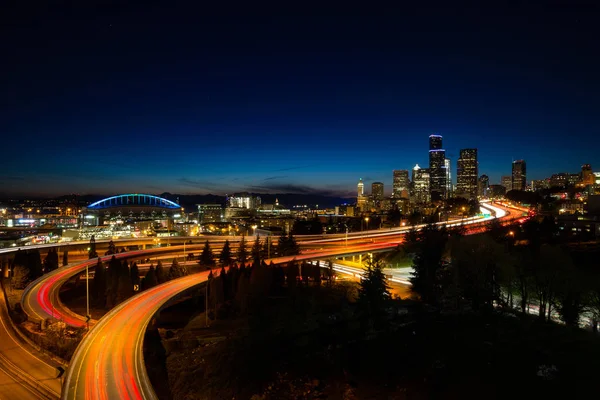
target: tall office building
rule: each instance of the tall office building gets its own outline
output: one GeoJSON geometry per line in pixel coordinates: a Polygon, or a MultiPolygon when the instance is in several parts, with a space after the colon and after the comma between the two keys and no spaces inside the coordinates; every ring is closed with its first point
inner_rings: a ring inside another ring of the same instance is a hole
{"type": "Polygon", "coordinates": [[[431,200],[438,200],[446,198],[446,190],[445,151],[442,147],[442,136],[438,135],[429,135],[429,164],[430,186],[430,190],[431,200]]]}
{"type": "Polygon", "coordinates": [[[478,186],[478,193],[479,197],[486,197],[488,196],[489,182],[489,177],[484,174],[479,177],[478,186]]]}
{"type": "Polygon", "coordinates": [[[447,158],[445,159],[446,177],[446,198],[451,198],[453,194],[452,176],[451,173],[451,160],[447,158]]]}
{"type": "Polygon", "coordinates": [[[422,169],[417,165],[413,169],[413,191],[411,199],[413,203],[426,203],[430,201],[430,173],[428,169],[422,169]]]}
{"type": "Polygon", "coordinates": [[[512,190],[519,190],[523,191],[526,190],[526,162],[523,160],[517,160],[512,162],[512,190]]]}
{"type": "Polygon", "coordinates": [[[580,181],[583,186],[593,185],[595,182],[595,177],[593,173],[592,168],[590,164],[583,164],[581,168],[581,176],[580,181]]]}
{"type": "Polygon", "coordinates": [[[505,188],[506,192],[512,190],[512,176],[502,176],[501,179],[501,185],[505,188]]]}
{"type": "Polygon", "coordinates": [[[476,199],[478,194],[478,172],[477,149],[461,149],[459,158],[457,161],[457,195],[469,199],[476,199]]]}
{"type": "Polygon", "coordinates": [[[361,177],[360,179],[359,177],[359,181],[357,187],[357,197],[360,197],[364,196],[364,184],[361,177]]]}
{"type": "Polygon", "coordinates": [[[383,199],[384,195],[384,184],[381,182],[373,182],[372,185],[372,192],[371,190],[372,196],[374,201],[379,201],[383,199]]]}
{"type": "Polygon", "coordinates": [[[405,198],[405,199],[409,198],[409,186],[410,188],[409,174],[408,170],[393,170],[393,186],[392,197],[397,198],[405,198]]]}

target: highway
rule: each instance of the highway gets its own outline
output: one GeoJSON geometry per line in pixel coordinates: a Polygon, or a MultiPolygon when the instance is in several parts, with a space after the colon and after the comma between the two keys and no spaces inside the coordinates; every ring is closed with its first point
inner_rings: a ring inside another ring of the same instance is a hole
{"type": "MultiPolygon", "coordinates": [[[[303,237],[302,247],[313,247],[303,251],[299,255],[269,259],[275,264],[286,263],[293,260],[299,261],[330,258],[342,256],[349,256],[366,252],[379,252],[392,250],[402,242],[404,235],[411,227],[402,227],[388,230],[378,230],[356,233],[346,239],[346,235],[337,235],[333,238],[323,239],[321,235],[307,237],[303,237]]],[[[59,293],[61,286],[72,277],[85,271],[86,266],[94,268],[98,260],[94,259],[57,269],[33,282],[24,291],[21,302],[24,310],[30,318],[37,320],[48,318],[59,319],[71,326],[80,327],[85,325],[85,318],[71,311],[60,302],[59,293]]],[[[116,254],[116,258],[133,258],[140,257],[145,258],[155,255],[183,251],[184,246],[180,245],[121,253],[116,254]]],[[[445,223],[450,226],[463,225],[480,226],[495,217],[491,216],[484,218],[470,218],[459,221],[452,221],[445,223]]],[[[482,208],[486,209],[502,219],[510,217],[505,209],[487,204],[482,204],[482,208]]],[[[188,245],[185,252],[202,249],[203,244],[188,245]]],[[[103,256],[103,262],[108,262],[112,256],[103,256]]],[[[421,225],[416,228],[420,228],[426,225],[421,225]]]]}
{"type": "Polygon", "coordinates": [[[207,271],[173,280],[145,291],[129,299],[106,314],[91,330],[78,347],[71,361],[63,387],[62,399],[101,399],[105,400],[158,399],[149,381],[143,359],[143,344],[144,334],[148,325],[156,312],[172,298],[184,291],[207,280],[209,272],[207,271]]]}
{"type": "Polygon", "coordinates": [[[21,338],[11,323],[4,291],[0,289],[0,382],[5,382],[0,387],[0,399],[59,399],[61,388],[61,380],[56,377],[58,373],[56,366],[60,365],[41,354],[21,338]]]}
{"type": "MultiPolygon", "coordinates": [[[[67,374],[62,395],[62,399],[157,399],[156,395],[149,381],[143,360],[143,339],[146,328],[156,312],[173,297],[196,285],[206,281],[209,272],[202,272],[171,281],[142,292],[116,307],[108,313],[90,330],[76,351],[67,374]]],[[[350,250],[345,248],[332,250],[318,251],[306,256],[306,258],[331,257],[337,252],[350,250]]],[[[387,246],[396,246],[396,243],[373,243],[364,245],[356,245],[364,252],[368,247],[374,251],[383,249],[387,246]]],[[[360,269],[349,268],[336,263],[334,267],[341,272],[360,274],[360,269]]],[[[395,279],[405,281],[407,271],[397,271],[395,279]]],[[[298,260],[303,255],[294,257],[298,260]]]]}

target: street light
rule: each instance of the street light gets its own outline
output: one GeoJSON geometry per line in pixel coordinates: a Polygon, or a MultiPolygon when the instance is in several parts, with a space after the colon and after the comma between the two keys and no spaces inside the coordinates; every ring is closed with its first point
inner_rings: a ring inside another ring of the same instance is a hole
{"type": "Polygon", "coordinates": [[[253,225],[251,226],[253,230],[253,236],[254,236],[256,232],[255,232],[257,227],[259,226],[255,224],[256,225],[253,225]]]}
{"type": "Polygon", "coordinates": [[[369,228],[368,225],[369,221],[369,217],[365,217],[366,225],[366,229],[368,232],[369,228]]]}

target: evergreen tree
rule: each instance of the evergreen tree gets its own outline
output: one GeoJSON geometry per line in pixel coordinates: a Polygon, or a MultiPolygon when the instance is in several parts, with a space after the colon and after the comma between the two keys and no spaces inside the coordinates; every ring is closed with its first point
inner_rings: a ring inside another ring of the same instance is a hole
{"type": "Polygon", "coordinates": [[[103,308],[106,303],[106,283],[107,279],[106,274],[106,269],[99,257],[95,270],[94,277],[92,283],[93,291],[92,295],[95,300],[96,306],[103,308]]]}
{"type": "Polygon", "coordinates": [[[111,239],[108,245],[108,249],[105,253],[105,255],[112,255],[117,253],[117,250],[115,245],[113,241],[111,239]]]}
{"type": "Polygon", "coordinates": [[[210,244],[208,240],[206,240],[203,250],[200,257],[199,262],[200,266],[207,268],[211,268],[211,267],[215,266],[215,262],[214,255],[210,246],[210,244]]]}
{"type": "Polygon", "coordinates": [[[139,269],[138,268],[137,263],[134,262],[131,267],[130,272],[130,276],[132,285],[133,285],[134,290],[135,292],[137,287],[137,291],[141,290],[140,283],[139,269]]]}
{"type": "Polygon", "coordinates": [[[429,224],[419,233],[419,237],[416,244],[412,245],[415,247],[415,256],[413,260],[413,272],[410,278],[412,286],[412,290],[418,294],[424,302],[428,303],[435,306],[439,305],[442,293],[441,288],[441,284],[443,261],[443,256],[448,238],[448,231],[444,228],[439,229],[435,225],[429,224]]]}
{"type": "Polygon", "coordinates": [[[219,258],[220,264],[223,266],[229,266],[231,265],[233,261],[229,240],[226,240],[226,241],[221,251],[219,258]]]}
{"type": "Polygon", "coordinates": [[[245,262],[248,256],[248,252],[247,251],[245,237],[242,237],[239,244],[237,251],[237,261],[241,263],[245,262]]]}
{"type": "Polygon", "coordinates": [[[37,248],[33,250],[28,250],[26,254],[27,254],[27,268],[29,271],[29,279],[33,281],[41,276],[42,276],[43,272],[40,252],[37,248]]]}
{"type": "Polygon", "coordinates": [[[365,273],[361,279],[357,305],[361,311],[376,321],[380,321],[385,316],[391,297],[387,283],[383,271],[383,264],[379,261],[368,260],[366,264],[366,269],[365,273]]]}
{"type": "Polygon", "coordinates": [[[117,299],[115,305],[120,303],[126,300],[134,294],[133,287],[131,280],[131,274],[130,269],[126,260],[124,260],[119,271],[117,285],[117,299]]]}
{"type": "Polygon", "coordinates": [[[252,257],[254,266],[255,265],[260,264],[261,258],[261,247],[260,238],[257,236],[252,247],[251,252],[252,257]]]}
{"type": "Polygon", "coordinates": [[[63,260],[62,264],[63,266],[67,266],[68,264],[68,251],[66,248],[63,253],[63,260]]]}
{"type": "Polygon", "coordinates": [[[90,259],[98,257],[96,250],[95,236],[93,234],[90,239],[89,248],[89,253],[88,251],[89,259],[90,259]]]}
{"type": "Polygon", "coordinates": [[[154,265],[151,265],[142,282],[142,290],[146,290],[155,286],[158,284],[155,270],[154,265]]]}
{"type": "Polygon", "coordinates": [[[266,259],[271,258],[271,253],[270,249],[271,245],[271,240],[272,242],[271,236],[266,236],[266,237],[261,250],[261,259],[266,259]]]}
{"type": "Polygon", "coordinates": [[[287,256],[293,255],[297,255],[301,252],[299,246],[296,241],[295,237],[293,236],[291,230],[288,234],[287,245],[287,256]]]}
{"type": "Polygon", "coordinates": [[[121,269],[121,263],[113,256],[109,262],[107,273],[106,302],[106,307],[109,309],[116,305],[118,294],[118,288],[119,280],[121,269]]]}
{"type": "Polygon", "coordinates": [[[297,283],[297,278],[299,274],[297,262],[296,263],[295,259],[288,263],[286,274],[286,279],[288,287],[295,287],[297,283]]]}
{"type": "Polygon", "coordinates": [[[162,265],[162,262],[159,260],[157,264],[155,272],[156,276],[157,283],[160,284],[165,283],[168,279],[167,274],[164,269],[162,265]]]}
{"type": "Polygon", "coordinates": [[[173,259],[173,261],[170,267],[169,272],[169,279],[175,279],[188,275],[188,273],[186,267],[178,263],[177,259],[173,259]]]}

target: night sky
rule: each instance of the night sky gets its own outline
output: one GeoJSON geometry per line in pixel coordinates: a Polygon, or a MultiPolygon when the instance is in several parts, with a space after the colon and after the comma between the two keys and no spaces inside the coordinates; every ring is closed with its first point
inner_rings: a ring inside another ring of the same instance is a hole
{"type": "Polygon", "coordinates": [[[121,6],[115,5],[69,9],[6,10],[2,27],[2,56],[0,124],[2,143],[0,195],[112,194],[125,192],[223,194],[237,191],[354,194],[358,177],[366,182],[381,181],[391,190],[392,170],[428,165],[428,134],[441,134],[455,174],[459,148],[478,147],[480,172],[489,175],[493,184],[510,172],[512,159],[526,159],[529,180],[542,178],[558,172],[578,172],[582,163],[591,163],[596,171],[600,170],[600,17],[597,5],[514,6],[494,9],[450,8],[378,10],[387,17],[295,16],[272,16],[250,9],[228,18],[213,15],[207,9],[121,6]]]}

